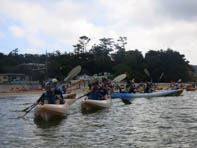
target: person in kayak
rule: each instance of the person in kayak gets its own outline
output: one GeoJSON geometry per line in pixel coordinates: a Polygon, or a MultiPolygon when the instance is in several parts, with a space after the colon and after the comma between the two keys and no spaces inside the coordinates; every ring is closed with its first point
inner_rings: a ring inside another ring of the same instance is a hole
{"type": "Polygon", "coordinates": [[[52,85],[54,89],[54,91],[59,101],[57,101],[57,104],[63,104],[64,103],[63,96],[64,91],[56,84],[58,84],[58,80],[55,78],[53,78],[52,81],[52,85]]]}
{"type": "Polygon", "coordinates": [[[127,93],[136,93],[135,89],[134,80],[129,80],[131,81],[128,81],[126,85],[126,89],[127,93]]]}
{"type": "Polygon", "coordinates": [[[62,88],[63,94],[68,94],[72,92],[66,89],[68,88],[64,85],[62,85],[62,88]]]}
{"type": "Polygon", "coordinates": [[[105,100],[109,98],[107,90],[102,87],[99,86],[99,82],[97,80],[93,85],[93,86],[89,94],[88,95],[88,99],[97,100],[105,100]]]}
{"type": "Polygon", "coordinates": [[[36,104],[40,104],[38,103],[43,104],[58,104],[58,99],[56,94],[55,93],[54,88],[53,90],[51,82],[46,82],[45,85],[45,91],[36,103],[36,104]]]}
{"type": "Polygon", "coordinates": [[[147,81],[146,86],[144,90],[144,93],[151,93],[153,91],[152,88],[152,83],[148,82],[147,81]]]}

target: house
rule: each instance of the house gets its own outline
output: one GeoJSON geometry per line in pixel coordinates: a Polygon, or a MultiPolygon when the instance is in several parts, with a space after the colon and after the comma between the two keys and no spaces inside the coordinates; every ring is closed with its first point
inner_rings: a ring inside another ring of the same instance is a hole
{"type": "Polygon", "coordinates": [[[3,74],[0,74],[0,83],[4,83],[17,82],[24,82],[27,78],[28,77],[24,74],[12,73],[7,73],[3,74]]]}

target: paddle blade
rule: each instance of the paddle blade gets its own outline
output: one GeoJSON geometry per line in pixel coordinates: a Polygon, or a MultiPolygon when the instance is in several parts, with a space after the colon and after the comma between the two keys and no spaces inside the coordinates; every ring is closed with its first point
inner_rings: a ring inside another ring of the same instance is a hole
{"type": "Polygon", "coordinates": [[[74,78],[76,76],[81,72],[81,66],[79,65],[77,66],[70,71],[67,76],[64,80],[65,82],[70,80],[74,78]]]}
{"type": "Polygon", "coordinates": [[[145,74],[149,77],[150,75],[149,71],[145,68],[144,70],[145,74]]]}
{"type": "Polygon", "coordinates": [[[31,105],[26,108],[21,111],[24,112],[25,112],[31,107],[33,106],[31,105]]]}
{"type": "Polygon", "coordinates": [[[118,76],[113,79],[114,83],[115,81],[116,83],[121,81],[125,79],[127,76],[126,74],[122,74],[118,76]]]}
{"type": "Polygon", "coordinates": [[[164,74],[163,72],[162,72],[159,79],[161,80],[164,74]]]}
{"type": "Polygon", "coordinates": [[[128,99],[121,99],[124,104],[127,105],[132,104],[128,99]]]}

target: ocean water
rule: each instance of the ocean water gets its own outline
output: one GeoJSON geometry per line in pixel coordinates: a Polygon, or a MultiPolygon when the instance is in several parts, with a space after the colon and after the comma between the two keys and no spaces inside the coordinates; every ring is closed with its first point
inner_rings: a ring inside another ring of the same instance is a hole
{"type": "Polygon", "coordinates": [[[111,108],[85,114],[80,111],[80,99],[71,106],[70,111],[64,118],[53,120],[49,122],[46,122],[35,120],[33,111],[26,115],[24,119],[18,117],[24,114],[21,110],[32,104],[40,95],[28,95],[18,96],[0,97],[0,147],[3,148],[35,148],[39,147],[46,148],[62,147],[77,148],[112,148],[129,147],[136,148],[197,148],[197,92],[190,92],[184,91],[181,96],[169,97],[161,97],[148,99],[142,98],[134,99],[130,105],[125,105],[120,99],[114,99],[111,108]]]}

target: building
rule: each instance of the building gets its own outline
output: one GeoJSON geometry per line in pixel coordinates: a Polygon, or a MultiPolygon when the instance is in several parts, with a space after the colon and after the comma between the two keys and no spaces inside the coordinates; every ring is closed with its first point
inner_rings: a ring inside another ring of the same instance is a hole
{"type": "Polygon", "coordinates": [[[12,73],[6,73],[4,74],[0,74],[0,83],[6,83],[19,82],[23,82],[29,78],[24,74],[12,73]]]}

